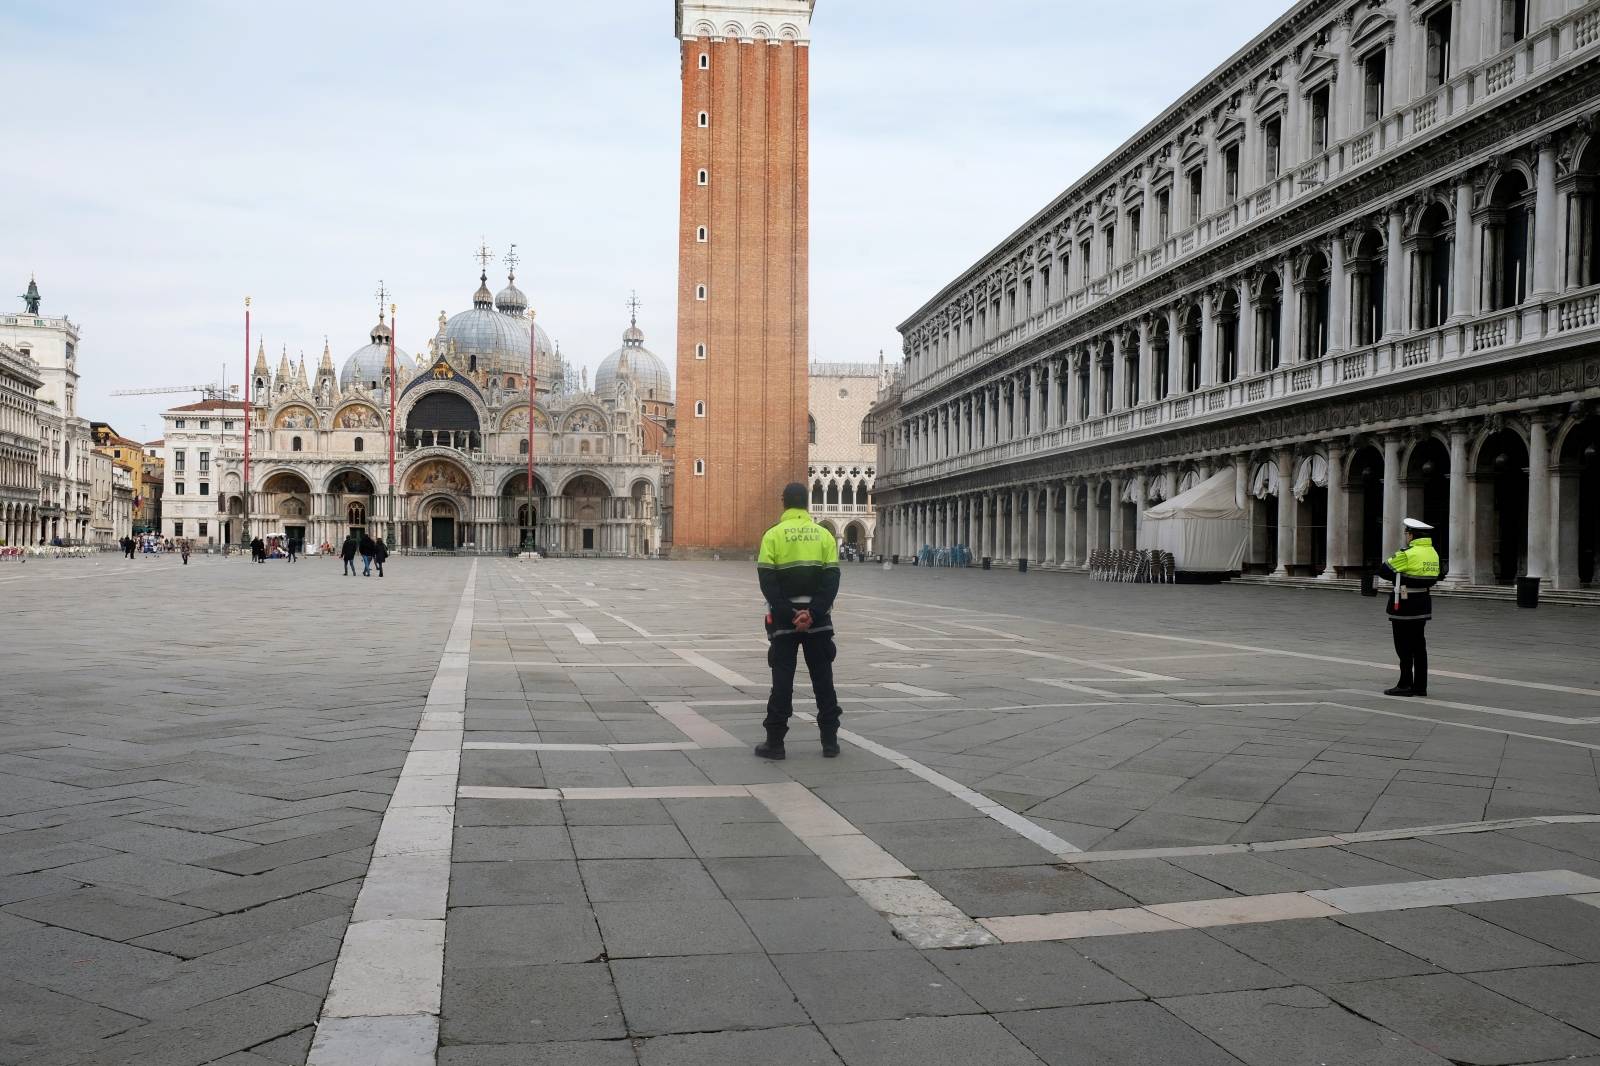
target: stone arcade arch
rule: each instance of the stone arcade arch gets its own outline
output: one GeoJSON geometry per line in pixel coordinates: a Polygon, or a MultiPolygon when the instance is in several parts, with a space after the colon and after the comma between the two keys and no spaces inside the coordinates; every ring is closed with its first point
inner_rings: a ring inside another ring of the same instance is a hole
{"type": "Polygon", "coordinates": [[[1471,580],[1479,584],[1511,584],[1527,570],[1528,448],[1523,438],[1514,428],[1506,427],[1490,432],[1479,445],[1473,471],[1475,506],[1473,538],[1475,549],[1471,580]]]}
{"type": "Polygon", "coordinates": [[[1557,588],[1572,589],[1600,584],[1597,562],[1600,551],[1600,415],[1592,413],[1570,425],[1552,450],[1556,460],[1552,473],[1552,512],[1556,519],[1551,573],[1557,588]]]}
{"type": "Polygon", "coordinates": [[[608,552],[617,550],[604,543],[608,514],[608,502],[612,495],[610,488],[599,476],[586,472],[575,475],[566,483],[561,492],[560,540],[562,551],[592,553],[608,552]]]}
{"type": "Polygon", "coordinates": [[[501,489],[501,524],[517,528],[516,543],[522,550],[537,550],[547,546],[548,530],[541,527],[540,518],[548,512],[549,489],[543,478],[534,474],[531,506],[529,500],[527,472],[521,471],[507,478],[501,489]]]}

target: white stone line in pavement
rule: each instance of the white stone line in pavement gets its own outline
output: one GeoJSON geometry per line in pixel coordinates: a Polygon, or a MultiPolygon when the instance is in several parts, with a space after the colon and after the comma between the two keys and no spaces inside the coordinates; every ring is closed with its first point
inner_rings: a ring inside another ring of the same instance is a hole
{"type": "Polygon", "coordinates": [[[652,742],[599,744],[593,743],[533,743],[511,742],[466,742],[463,747],[470,750],[545,751],[627,752],[700,750],[702,745],[692,742],[652,742]]]}
{"type": "Polygon", "coordinates": [[[474,559],[407,759],[383,818],[369,867],[339,951],[306,1066],[360,1066],[381,1061],[386,1066],[432,1066],[438,1044],[446,911],[456,786],[458,778],[478,564],[474,559]]]}
{"type": "MultiPolygon", "coordinates": [[[[839,738],[882,758],[919,777],[1016,832],[1058,857],[1080,853],[1082,849],[986,796],[909,757],[848,730],[839,729],[839,738]]],[[[796,712],[795,717],[815,723],[815,716],[806,712],[796,712]]]]}
{"type": "Polygon", "coordinates": [[[1328,701],[1322,705],[1372,714],[1477,731],[1483,731],[1594,751],[1600,751],[1600,745],[1510,730],[1494,726],[1486,726],[1419,715],[1411,715],[1398,712],[1328,701]]]}
{"type": "Polygon", "coordinates": [[[500,660],[475,660],[473,666],[500,666],[602,669],[659,669],[680,668],[684,665],[680,662],[642,662],[638,661],[616,662],[579,662],[500,660]]]}
{"type": "Polygon", "coordinates": [[[1005,943],[1056,940],[1258,923],[1483,902],[1575,895],[1600,889],[1600,881],[1565,869],[1538,872],[1443,879],[1337,889],[1281,893],[1178,902],[1120,909],[979,918],[978,922],[1005,943]]]}
{"type": "Polygon", "coordinates": [[[702,654],[691,649],[673,648],[672,652],[687,662],[698,667],[719,681],[734,687],[755,687],[756,683],[733,670],[719,664],[702,654]]]}
{"type": "Polygon", "coordinates": [[[573,635],[580,645],[597,645],[601,643],[597,636],[587,626],[577,622],[565,622],[565,626],[573,635]]]}
{"type": "Polygon", "coordinates": [[[1445,707],[1492,715],[1513,717],[1562,725],[1590,725],[1600,723],[1600,717],[1573,717],[1450,701],[1426,697],[1413,697],[1393,696],[1356,689],[1340,689],[1336,692],[1392,700],[1403,700],[1414,706],[1428,707],[1432,706],[1445,707]]]}
{"type": "MultiPolygon", "coordinates": [[[[1181,643],[1225,648],[1255,653],[1366,667],[1393,673],[1394,662],[1376,662],[1281,649],[1157,633],[1106,629],[1099,626],[1076,623],[1058,622],[1052,624],[1088,630],[1100,635],[1127,636],[1181,643]]],[[[1539,690],[1589,696],[1600,696],[1600,690],[1458,672],[1431,667],[1430,672],[1434,677],[1444,677],[1539,690]]]]}
{"type": "Polygon", "coordinates": [[[1183,846],[1081,852],[1077,854],[1063,857],[1062,862],[1077,865],[1093,863],[1143,859],[1254,853],[1338,847],[1356,843],[1490,832],[1554,824],[1600,822],[1600,815],[1553,815],[1501,819],[1467,823],[1455,823],[1362,832],[1326,834],[1309,837],[1245,843],[1183,846]]]}
{"type": "Polygon", "coordinates": [[[880,683],[882,688],[905,693],[912,696],[933,699],[947,699],[958,698],[950,694],[901,682],[880,683]]]}
{"type": "Polygon", "coordinates": [[[746,746],[744,742],[698,713],[690,704],[681,702],[652,702],[651,706],[657,713],[673,725],[690,740],[705,748],[733,748],[746,746]]]}

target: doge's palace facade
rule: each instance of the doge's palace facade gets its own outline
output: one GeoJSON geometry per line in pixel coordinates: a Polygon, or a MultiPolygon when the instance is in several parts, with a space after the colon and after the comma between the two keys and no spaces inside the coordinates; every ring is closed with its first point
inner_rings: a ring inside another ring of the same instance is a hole
{"type": "Polygon", "coordinates": [[[1401,516],[1418,513],[1435,525],[1450,584],[1503,584],[1530,575],[1557,589],[1593,585],[1600,506],[1600,224],[1600,3],[1575,0],[1304,0],[903,322],[905,364],[872,416],[880,432],[879,545],[904,555],[922,544],[967,544],[977,557],[1081,567],[1095,548],[1133,548],[1142,509],[1226,468],[1252,523],[1246,570],[1283,577],[1350,576],[1398,547],[1401,516]]]}

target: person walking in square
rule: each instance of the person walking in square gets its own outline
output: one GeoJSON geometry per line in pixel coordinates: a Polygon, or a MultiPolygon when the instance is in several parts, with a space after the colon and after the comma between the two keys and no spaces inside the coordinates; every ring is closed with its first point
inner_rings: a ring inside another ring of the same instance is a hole
{"type": "Polygon", "coordinates": [[[354,560],[358,549],[358,541],[354,533],[349,533],[342,544],[340,553],[344,565],[343,572],[344,576],[354,576],[355,572],[354,560]]]}
{"type": "Polygon", "coordinates": [[[188,564],[191,552],[191,543],[188,539],[184,539],[180,544],[180,552],[182,564],[186,566],[188,564]]]}
{"type": "Polygon", "coordinates": [[[381,536],[375,539],[373,559],[377,569],[377,574],[381,579],[384,575],[384,563],[388,557],[389,551],[384,540],[381,536]]]}
{"type": "Polygon", "coordinates": [[[299,541],[295,537],[291,536],[285,540],[285,547],[288,560],[291,564],[295,563],[300,549],[299,541]]]}
{"type": "Polygon", "coordinates": [[[1393,582],[1393,590],[1386,603],[1386,611],[1392,626],[1394,646],[1399,660],[1400,678],[1397,685],[1384,691],[1387,696],[1423,697],[1427,695],[1428,669],[1425,627],[1431,616],[1431,588],[1440,578],[1440,561],[1431,539],[1433,527],[1417,519],[1405,517],[1402,530],[1407,544],[1378,569],[1379,577],[1393,582]]]}
{"type": "Polygon", "coordinates": [[[372,559],[376,551],[375,541],[364,531],[359,536],[359,551],[363,561],[363,571],[362,576],[371,576],[372,559]]]}
{"type": "Polygon", "coordinates": [[[818,710],[817,719],[824,757],[839,755],[838,732],[841,711],[833,682],[832,663],[836,655],[831,609],[840,585],[838,546],[832,534],[813,520],[807,509],[808,492],[805,485],[791,482],[782,492],[783,513],[778,524],[765,531],[757,561],[759,585],[768,607],[765,623],[769,642],[768,661],[773,677],[765,720],[766,740],[754,749],[758,757],[777,760],[786,758],[785,740],[791,715],[797,656],[804,655],[818,710]]]}

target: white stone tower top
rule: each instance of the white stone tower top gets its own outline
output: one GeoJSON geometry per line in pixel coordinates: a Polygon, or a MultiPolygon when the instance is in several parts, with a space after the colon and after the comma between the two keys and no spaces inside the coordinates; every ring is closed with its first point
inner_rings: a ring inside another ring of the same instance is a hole
{"type": "Polygon", "coordinates": [[[800,44],[809,43],[809,25],[816,0],[676,0],[676,35],[685,41],[702,37],[726,38],[744,41],[765,40],[773,42],[790,41],[800,44]]]}

